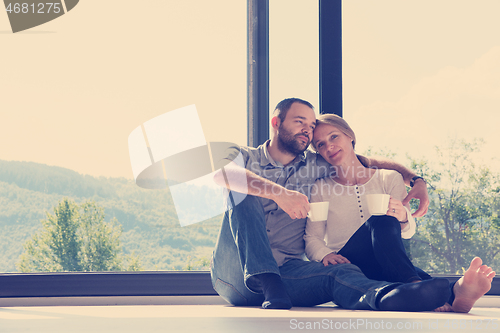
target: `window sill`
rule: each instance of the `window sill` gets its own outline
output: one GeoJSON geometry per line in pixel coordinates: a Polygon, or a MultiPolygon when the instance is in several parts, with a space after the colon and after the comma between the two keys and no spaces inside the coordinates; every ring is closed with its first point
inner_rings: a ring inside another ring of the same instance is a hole
{"type": "MultiPolygon", "coordinates": [[[[54,305],[73,304],[111,305],[132,304],[136,305],[153,304],[185,304],[220,304],[226,304],[214,290],[211,283],[210,272],[206,271],[165,271],[161,272],[75,272],[53,273],[8,273],[0,274],[0,306],[7,304],[24,304],[28,303],[41,304],[53,303],[54,305]]],[[[491,289],[486,295],[500,295],[500,278],[494,278],[491,289]]],[[[460,276],[436,274],[432,276],[446,277],[451,281],[457,281],[460,276]]]]}

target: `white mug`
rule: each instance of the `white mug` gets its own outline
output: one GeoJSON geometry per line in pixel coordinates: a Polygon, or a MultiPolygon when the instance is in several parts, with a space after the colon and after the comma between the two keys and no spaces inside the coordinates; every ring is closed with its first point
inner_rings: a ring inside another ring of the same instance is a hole
{"type": "Polygon", "coordinates": [[[307,215],[311,221],[315,222],[319,221],[323,221],[327,220],[328,214],[329,202],[327,201],[325,202],[318,202],[310,203],[310,210],[307,215]]]}
{"type": "Polygon", "coordinates": [[[371,215],[383,215],[387,214],[390,197],[390,195],[388,194],[367,194],[366,196],[368,207],[368,209],[371,215]]]}

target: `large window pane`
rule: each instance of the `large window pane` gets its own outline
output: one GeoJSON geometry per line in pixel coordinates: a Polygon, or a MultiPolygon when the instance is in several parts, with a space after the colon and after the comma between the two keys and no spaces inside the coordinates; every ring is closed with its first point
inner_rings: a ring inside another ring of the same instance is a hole
{"type": "MultiPolygon", "coordinates": [[[[206,141],[227,141],[246,145],[246,0],[205,1],[201,0],[176,0],[139,2],[127,0],[82,1],[64,16],[29,30],[12,34],[7,17],[0,17],[3,60],[0,82],[2,101],[0,168],[0,272],[17,272],[24,243],[42,230],[42,220],[47,220],[46,211],[54,216],[54,208],[66,198],[70,200],[65,211],[70,211],[71,201],[78,205],[90,200],[103,209],[106,222],[116,217],[116,224],[122,227],[121,244],[125,256],[135,253],[143,270],[194,269],[205,265],[215,243],[219,219],[184,227],[179,226],[170,194],[165,190],[142,190],[134,184],[128,148],[128,136],[138,126],[159,115],[192,104],[196,105],[206,141]]],[[[178,137],[179,142],[190,139],[190,122],[177,124],[185,128],[185,137],[178,137]]],[[[122,270],[133,261],[124,258],[122,270]]]]}
{"type": "Polygon", "coordinates": [[[291,97],[304,98],[318,108],[319,104],[319,54],[318,1],[286,0],[271,0],[269,6],[269,22],[270,84],[270,113],[280,100],[291,97]]]}
{"type": "Polygon", "coordinates": [[[410,241],[414,263],[432,272],[460,273],[474,255],[479,255],[492,267],[499,266],[498,245],[498,182],[496,181],[500,166],[497,156],[500,138],[497,124],[500,120],[500,44],[497,33],[500,29],[500,23],[496,16],[500,8],[499,1],[482,1],[478,2],[446,0],[435,1],[360,0],[343,2],[343,27],[344,115],[356,131],[358,152],[380,152],[410,166],[407,154],[420,163],[416,169],[429,179],[431,199],[430,210],[426,217],[419,220],[418,234],[410,241]],[[481,143],[474,138],[482,138],[486,143],[481,143]],[[441,156],[436,151],[435,146],[440,148],[441,156]],[[480,152],[474,150],[476,142],[480,152]]]}

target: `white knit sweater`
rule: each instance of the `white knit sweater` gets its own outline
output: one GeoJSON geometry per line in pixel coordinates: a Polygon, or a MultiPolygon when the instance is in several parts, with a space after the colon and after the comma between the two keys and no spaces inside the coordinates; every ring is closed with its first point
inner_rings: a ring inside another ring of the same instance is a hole
{"type": "MultiPolygon", "coordinates": [[[[310,260],[321,261],[327,254],[339,251],[347,242],[360,226],[364,224],[371,215],[368,210],[365,194],[385,193],[396,199],[402,201],[407,193],[402,177],[397,171],[378,169],[370,179],[363,185],[348,186],[342,185],[329,178],[320,179],[315,183],[311,193],[311,202],[329,201],[329,211],[327,221],[314,222],[307,220],[305,235],[306,255],[310,260]]],[[[407,209],[408,222],[402,231],[402,238],[411,238],[415,232],[415,221],[407,209]]]]}

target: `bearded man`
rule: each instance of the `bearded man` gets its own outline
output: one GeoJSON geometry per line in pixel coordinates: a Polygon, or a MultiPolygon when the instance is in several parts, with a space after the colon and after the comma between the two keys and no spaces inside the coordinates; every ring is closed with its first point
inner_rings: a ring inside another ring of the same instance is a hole
{"type": "MultiPolygon", "coordinates": [[[[230,193],[240,192],[248,194],[243,201],[227,210],[223,218],[220,232],[212,259],[211,272],[213,287],[229,304],[245,306],[260,305],[266,309],[288,309],[294,306],[312,306],[332,301],[343,308],[400,311],[428,311],[443,306],[450,296],[448,280],[438,278],[411,284],[394,283],[371,280],[365,277],[359,268],[351,264],[325,266],[321,263],[304,260],[305,245],[303,239],[311,189],[316,180],[326,176],[329,171],[329,164],[318,155],[307,149],[311,141],[316,122],[313,106],[308,102],[294,97],[282,101],[277,105],[271,121],[272,129],[272,138],[257,148],[243,147],[228,158],[232,161],[237,154],[243,155],[245,170],[231,163],[215,176],[215,181],[222,186],[226,186],[225,177],[235,178],[243,172],[246,177],[246,184],[231,184],[230,193]]],[[[359,156],[365,165],[398,170],[408,185],[413,178],[413,187],[405,201],[415,198],[420,199],[420,205],[414,216],[424,216],[429,203],[425,181],[406,168],[396,163],[377,161],[359,156]]]]}

